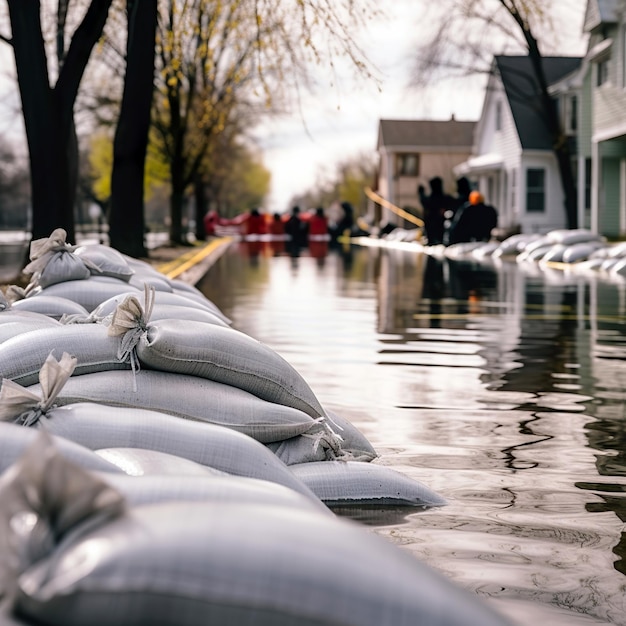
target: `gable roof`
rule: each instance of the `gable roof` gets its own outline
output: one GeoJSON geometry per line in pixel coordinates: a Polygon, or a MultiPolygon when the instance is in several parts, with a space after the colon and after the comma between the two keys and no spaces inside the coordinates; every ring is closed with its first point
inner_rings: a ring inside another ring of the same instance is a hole
{"type": "Polygon", "coordinates": [[[590,32],[603,24],[617,23],[617,0],[588,0],[585,12],[583,27],[583,32],[590,32]]]}
{"type": "MultiPolygon", "coordinates": [[[[499,55],[494,58],[511,110],[520,140],[523,149],[530,149],[551,150],[552,146],[549,133],[541,112],[539,88],[532,69],[530,56],[509,56],[499,55]]],[[[582,59],[578,57],[543,57],[543,66],[548,84],[554,83],[577,70],[580,66],[582,59]]]]}
{"type": "Polygon", "coordinates": [[[470,151],[473,143],[473,135],[476,122],[470,121],[458,121],[454,119],[445,121],[425,120],[402,120],[380,119],[379,124],[378,141],[377,145],[378,149],[382,147],[411,150],[442,147],[446,149],[455,148],[470,151]]]}

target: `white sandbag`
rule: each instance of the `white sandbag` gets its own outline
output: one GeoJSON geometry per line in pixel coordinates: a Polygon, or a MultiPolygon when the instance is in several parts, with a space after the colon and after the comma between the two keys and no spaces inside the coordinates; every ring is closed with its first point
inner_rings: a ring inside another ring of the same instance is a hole
{"type": "Polygon", "coordinates": [[[81,305],[65,297],[42,295],[40,292],[38,295],[13,302],[12,310],[17,311],[27,311],[39,313],[58,320],[65,315],[87,315],[87,310],[81,305]]]}
{"type": "Polygon", "coordinates": [[[30,282],[26,289],[26,293],[60,283],[88,278],[92,272],[100,273],[99,268],[86,258],[82,258],[75,254],[76,247],[66,242],[67,233],[64,229],[58,228],[51,233],[50,237],[33,240],[30,245],[30,262],[23,270],[24,274],[32,275],[30,282]]]}
{"type": "Polygon", "coordinates": [[[141,291],[132,287],[126,282],[115,278],[104,276],[93,276],[85,280],[78,280],[54,284],[38,292],[34,292],[27,297],[33,296],[37,293],[44,295],[59,296],[67,298],[81,305],[89,312],[93,311],[97,306],[106,300],[118,294],[131,292],[139,297],[141,295],[141,291]]]}
{"type": "MultiPolygon", "coordinates": [[[[183,295],[167,292],[157,291],[154,295],[154,306],[158,306],[162,304],[198,308],[215,314],[224,321],[229,321],[219,310],[216,312],[216,307],[212,306],[208,300],[204,303],[183,295]]],[[[101,301],[100,306],[94,308],[94,314],[100,317],[104,317],[110,314],[129,296],[134,296],[143,302],[143,288],[141,293],[139,290],[120,292],[112,295],[101,301]]]]}
{"type": "Polygon", "coordinates": [[[319,515],[298,508],[247,504],[223,504],[177,502],[133,507],[109,522],[81,531],[80,526],[48,555],[21,574],[15,604],[18,613],[51,626],[144,626],[148,624],[175,626],[239,625],[256,626],[436,626],[503,626],[508,623],[478,598],[389,541],[348,520],[319,515]]]}
{"type": "Polygon", "coordinates": [[[150,476],[158,476],[201,477],[223,475],[220,471],[184,458],[158,451],[139,448],[107,448],[95,450],[96,454],[110,463],[118,467],[126,474],[133,477],[150,476]]]}
{"type": "Polygon", "coordinates": [[[370,504],[393,506],[441,506],[446,504],[446,500],[426,486],[388,467],[372,463],[332,461],[292,465],[289,469],[327,505],[370,504]]]}
{"type": "Polygon", "coordinates": [[[559,229],[553,230],[547,233],[546,236],[551,242],[568,245],[585,242],[599,241],[603,241],[603,236],[586,229],[580,228],[578,229],[559,229]]]}
{"type": "MultiPolygon", "coordinates": [[[[20,322],[4,323],[0,324],[0,343],[24,333],[43,328],[50,327],[52,324],[43,324],[38,321],[29,320],[19,321],[20,322]]],[[[50,321],[55,322],[52,318],[48,318],[50,321]]],[[[2,368],[0,364],[0,372],[2,372],[2,368]]]]}
{"type": "Polygon", "coordinates": [[[40,433],[35,441],[18,460],[0,475],[0,592],[0,623],[5,624],[1,614],[10,613],[17,591],[18,576],[31,565],[47,555],[62,538],[74,528],[99,521],[104,521],[111,516],[119,515],[125,507],[123,497],[107,483],[64,458],[48,436],[40,433]]]}
{"type": "MultiPolygon", "coordinates": [[[[109,371],[70,377],[55,400],[59,406],[81,402],[93,402],[123,407],[136,407],[158,411],[190,419],[221,425],[243,433],[263,443],[285,439],[307,432],[317,424],[310,416],[299,410],[265,401],[241,389],[199,377],[143,369],[134,376],[132,371],[109,371]]],[[[39,393],[39,385],[33,385],[29,390],[39,393]]]]}
{"type": "Polygon", "coordinates": [[[120,345],[120,338],[108,336],[106,327],[100,324],[60,325],[34,330],[25,335],[19,335],[0,344],[0,376],[14,381],[24,386],[34,385],[38,380],[41,367],[50,353],[59,358],[64,351],[76,356],[77,364],[73,375],[116,369],[130,369],[131,365],[118,356],[120,345]]]}
{"type": "Polygon", "coordinates": [[[177,305],[173,304],[155,304],[149,320],[154,321],[162,319],[168,319],[186,321],[196,321],[226,327],[230,325],[224,321],[222,316],[217,315],[211,311],[202,308],[177,305]]]}
{"type": "Polygon", "coordinates": [[[213,424],[199,422],[141,408],[131,408],[90,403],[77,403],[51,408],[34,423],[35,427],[56,436],[65,438],[93,450],[105,448],[142,448],[166,453],[190,460],[231,475],[260,479],[285,486],[304,495],[318,503],[318,498],[306,487],[262,444],[248,436],[234,430],[213,424]]]}
{"type": "Polygon", "coordinates": [[[146,475],[138,477],[108,473],[102,473],[98,475],[123,495],[129,505],[133,506],[176,501],[206,501],[218,506],[229,503],[264,504],[270,506],[283,506],[300,508],[313,513],[332,515],[331,511],[317,499],[313,499],[283,485],[265,480],[224,474],[220,476],[200,476],[146,475]]]}
{"type": "Polygon", "coordinates": [[[26,322],[41,323],[42,327],[47,326],[58,326],[59,322],[41,313],[14,309],[12,305],[11,307],[0,311],[0,325],[6,323],[26,322]]]}
{"type": "Polygon", "coordinates": [[[128,282],[135,272],[121,253],[111,247],[99,244],[78,245],[73,252],[81,259],[86,259],[99,270],[91,272],[97,275],[112,277],[123,281],[128,282]]]}
{"type": "Polygon", "coordinates": [[[376,450],[364,434],[349,420],[335,411],[325,408],[326,415],[333,429],[342,439],[342,449],[349,453],[357,460],[367,462],[372,460],[378,456],[376,450]]]}
{"type": "Polygon", "coordinates": [[[597,250],[603,247],[604,244],[600,242],[583,242],[570,245],[567,248],[564,252],[562,260],[566,263],[575,263],[587,259],[597,250]]]}
{"type": "Polygon", "coordinates": [[[155,288],[155,291],[172,293],[173,289],[165,277],[159,273],[136,271],[134,275],[130,278],[129,283],[132,286],[139,289],[143,289],[143,285],[147,284],[155,288]]]}
{"type": "MultiPolygon", "coordinates": [[[[267,447],[282,461],[287,465],[329,460],[333,456],[329,450],[332,446],[333,442],[326,439],[325,433],[320,430],[316,437],[314,429],[308,433],[277,442],[267,443],[267,447]]],[[[336,436],[340,438],[340,459],[345,460],[368,462],[376,458],[377,454],[369,441],[352,423],[325,408],[328,418],[328,422],[336,436]]]]}
{"type": "Polygon", "coordinates": [[[556,243],[550,247],[547,251],[538,259],[542,265],[549,262],[561,262],[563,259],[563,255],[567,248],[565,244],[556,243]]]}
{"type": "MultiPolygon", "coordinates": [[[[0,422],[0,472],[7,470],[35,441],[39,434],[36,430],[17,425],[4,422],[0,422]]],[[[106,461],[91,450],[87,448],[61,437],[52,436],[53,443],[61,455],[69,461],[85,469],[103,472],[124,473],[118,467],[106,461]]]]}
{"type": "Polygon", "coordinates": [[[146,332],[137,345],[137,354],[142,364],[157,370],[201,377],[237,387],[267,401],[295,408],[315,418],[325,415],[324,410],[308,384],[296,370],[279,354],[264,344],[237,330],[191,321],[181,324],[173,320],[158,320],[149,324],[146,332]]]}

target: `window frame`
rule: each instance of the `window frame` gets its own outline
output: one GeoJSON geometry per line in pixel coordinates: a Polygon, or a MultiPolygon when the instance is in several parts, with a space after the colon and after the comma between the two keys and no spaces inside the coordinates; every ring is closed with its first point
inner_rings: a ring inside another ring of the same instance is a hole
{"type": "Polygon", "coordinates": [[[528,167],[526,170],[526,213],[540,214],[544,214],[546,210],[546,169],[542,167],[528,167]],[[536,184],[531,184],[531,177],[535,175],[540,175],[541,181],[536,184]]]}

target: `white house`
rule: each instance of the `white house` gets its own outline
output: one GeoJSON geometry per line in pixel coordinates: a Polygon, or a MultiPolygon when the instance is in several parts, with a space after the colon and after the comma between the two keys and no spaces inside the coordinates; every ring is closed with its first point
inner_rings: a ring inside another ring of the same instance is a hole
{"type": "MultiPolygon", "coordinates": [[[[550,141],[550,136],[540,111],[538,86],[528,56],[502,56],[494,57],[492,72],[487,87],[481,115],[476,127],[472,156],[454,169],[455,176],[467,176],[485,196],[488,203],[497,207],[499,216],[498,226],[506,231],[541,232],[566,227],[564,196],[557,163],[550,141]]],[[[543,64],[548,83],[553,84],[577,72],[581,65],[581,59],[577,57],[544,57],[543,64]]]]}

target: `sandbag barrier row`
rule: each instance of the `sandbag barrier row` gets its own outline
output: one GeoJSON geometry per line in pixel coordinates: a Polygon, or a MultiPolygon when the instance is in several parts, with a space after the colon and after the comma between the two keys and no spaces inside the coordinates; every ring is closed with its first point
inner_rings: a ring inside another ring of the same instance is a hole
{"type": "Polygon", "coordinates": [[[70,246],[62,228],[31,244],[30,282],[25,289],[10,287],[0,298],[0,622],[9,624],[90,625],[295,625],[502,625],[507,622],[482,601],[393,544],[352,521],[337,517],[329,506],[347,504],[426,507],[445,505],[445,499],[428,487],[376,462],[377,453],[365,436],[345,418],[325,408],[299,373],[275,351],[232,327],[231,321],[197,289],[159,273],[150,266],[100,244],[70,246]]]}

